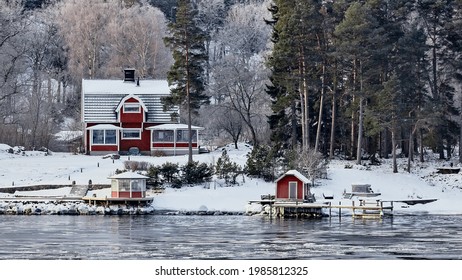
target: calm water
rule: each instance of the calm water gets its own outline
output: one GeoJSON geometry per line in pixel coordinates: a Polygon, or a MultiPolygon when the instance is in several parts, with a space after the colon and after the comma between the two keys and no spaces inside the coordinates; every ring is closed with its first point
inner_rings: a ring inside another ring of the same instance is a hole
{"type": "Polygon", "coordinates": [[[462,259],[462,216],[397,216],[380,220],[354,220],[350,217],[314,220],[281,219],[271,220],[261,217],[233,216],[163,216],[159,215],[137,216],[10,216],[2,215],[0,219],[0,259],[462,259]]]}

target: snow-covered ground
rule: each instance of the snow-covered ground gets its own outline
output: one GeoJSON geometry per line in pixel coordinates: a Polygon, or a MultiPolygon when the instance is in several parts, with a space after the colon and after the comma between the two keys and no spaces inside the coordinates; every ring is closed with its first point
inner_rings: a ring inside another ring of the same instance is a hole
{"type": "MultiPolygon", "coordinates": [[[[388,200],[423,199],[439,199],[435,202],[410,206],[399,203],[395,205],[395,213],[462,214],[462,174],[454,174],[444,175],[436,173],[438,167],[449,166],[448,162],[433,161],[422,163],[415,163],[410,174],[404,170],[405,163],[404,158],[398,173],[393,174],[390,162],[386,161],[380,166],[355,165],[351,162],[335,160],[330,162],[327,179],[317,180],[316,185],[312,190],[319,202],[323,202],[323,194],[333,195],[332,204],[352,204],[342,198],[342,192],[351,190],[351,184],[360,183],[371,184],[373,191],[382,193],[377,199],[388,200]]],[[[52,153],[48,156],[43,152],[31,151],[8,154],[9,145],[0,144],[0,188],[4,187],[43,184],[70,184],[74,181],[78,184],[87,184],[91,179],[94,184],[110,184],[108,177],[114,174],[115,170],[124,168],[123,162],[129,159],[126,155],[117,160],[105,159],[97,156],[75,155],[68,153],[52,153]]],[[[194,211],[202,210],[233,211],[245,211],[249,200],[259,200],[262,194],[275,194],[275,184],[240,176],[238,180],[240,186],[230,187],[223,187],[219,181],[212,181],[207,186],[185,187],[178,189],[167,188],[163,194],[154,194],[154,209],[160,209],[194,211]]],[[[175,162],[182,164],[187,163],[187,156],[163,157],[131,156],[130,160],[146,162],[159,165],[165,162],[175,162]]],[[[231,160],[243,166],[245,164],[250,147],[241,143],[238,150],[234,149],[232,144],[226,147],[231,160]]],[[[70,188],[16,193],[22,195],[43,195],[48,196],[69,194],[70,188]]],[[[194,161],[213,163],[221,156],[222,149],[207,154],[195,155],[194,161]]],[[[108,190],[100,190],[89,193],[101,196],[108,196],[108,190]]],[[[0,196],[12,196],[0,192],[0,196]]]]}

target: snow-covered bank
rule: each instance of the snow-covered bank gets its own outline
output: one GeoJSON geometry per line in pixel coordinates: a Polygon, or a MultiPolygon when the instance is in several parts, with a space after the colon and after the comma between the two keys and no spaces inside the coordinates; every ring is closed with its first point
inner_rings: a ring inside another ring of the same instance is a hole
{"type": "MultiPolygon", "coordinates": [[[[312,190],[319,202],[323,202],[323,194],[333,194],[332,204],[340,203],[347,204],[352,202],[343,200],[342,193],[351,189],[351,184],[360,183],[371,184],[374,191],[382,194],[377,198],[382,200],[429,199],[438,199],[433,203],[409,206],[399,203],[395,205],[395,213],[462,214],[462,192],[461,188],[462,174],[436,174],[437,168],[450,163],[433,160],[425,163],[414,163],[411,174],[404,171],[405,159],[400,162],[400,173],[392,173],[391,162],[383,160],[381,166],[355,165],[351,162],[336,160],[330,162],[327,179],[317,180],[316,185],[312,190]]],[[[87,184],[90,179],[95,184],[110,184],[108,177],[114,174],[115,170],[124,168],[123,162],[129,159],[125,155],[118,160],[106,159],[95,156],[75,155],[67,153],[54,153],[47,155],[42,152],[29,152],[14,154],[7,153],[4,144],[0,150],[0,188],[13,185],[54,184],[69,184],[74,181],[78,184],[87,184]]],[[[239,176],[239,185],[234,187],[225,187],[214,181],[206,186],[184,187],[180,189],[167,188],[165,192],[160,194],[151,194],[154,198],[153,207],[157,210],[188,211],[220,211],[245,212],[248,200],[259,200],[262,194],[274,194],[276,184],[239,176]]],[[[166,162],[187,163],[187,156],[161,157],[131,156],[129,160],[144,161],[158,166],[166,162]]],[[[232,145],[226,147],[231,160],[243,166],[247,159],[246,155],[251,149],[242,143],[237,151],[232,145]]],[[[194,160],[207,163],[215,163],[222,153],[222,149],[206,154],[195,155],[194,160]]],[[[45,193],[38,191],[32,195],[63,195],[64,190],[49,190],[45,193]]],[[[108,196],[109,190],[91,191],[88,195],[108,196]]],[[[0,193],[4,197],[9,195],[0,193]]]]}
{"type": "Polygon", "coordinates": [[[36,202],[34,203],[22,201],[15,202],[7,201],[2,201],[0,204],[0,214],[15,215],[132,215],[153,214],[155,209],[151,206],[141,207],[136,207],[120,205],[113,205],[108,207],[88,205],[82,202],[68,202],[64,203],[48,202],[36,202]]]}

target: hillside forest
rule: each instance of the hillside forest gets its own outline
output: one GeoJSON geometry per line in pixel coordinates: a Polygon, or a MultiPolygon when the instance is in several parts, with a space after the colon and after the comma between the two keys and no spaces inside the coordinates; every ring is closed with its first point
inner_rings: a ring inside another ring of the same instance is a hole
{"type": "Polygon", "coordinates": [[[220,146],[226,143],[245,141],[254,146],[254,159],[261,165],[271,169],[278,160],[290,165],[308,158],[341,158],[373,163],[382,158],[393,158],[397,173],[396,157],[424,161],[427,152],[436,152],[441,160],[462,159],[457,148],[462,138],[462,92],[462,0],[179,0],[175,1],[163,0],[0,0],[0,143],[31,148],[46,147],[53,150],[57,131],[82,130],[80,119],[81,79],[122,79],[124,67],[134,67],[140,79],[167,79],[170,83],[179,77],[182,43],[179,31],[182,25],[189,32],[194,48],[190,53],[195,76],[191,95],[193,102],[185,104],[182,91],[173,93],[168,105],[189,106],[191,110],[180,110],[182,122],[188,122],[185,112],[192,112],[192,123],[207,128],[202,136],[203,145],[220,146]]]}

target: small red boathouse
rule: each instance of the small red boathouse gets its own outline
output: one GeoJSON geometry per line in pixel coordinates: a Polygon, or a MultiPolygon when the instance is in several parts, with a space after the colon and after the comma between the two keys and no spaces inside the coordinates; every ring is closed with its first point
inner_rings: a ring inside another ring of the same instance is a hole
{"type": "Polygon", "coordinates": [[[276,180],[276,185],[275,200],[284,201],[304,201],[308,200],[311,196],[310,189],[310,180],[303,175],[299,172],[295,170],[290,170],[276,180]]]}

